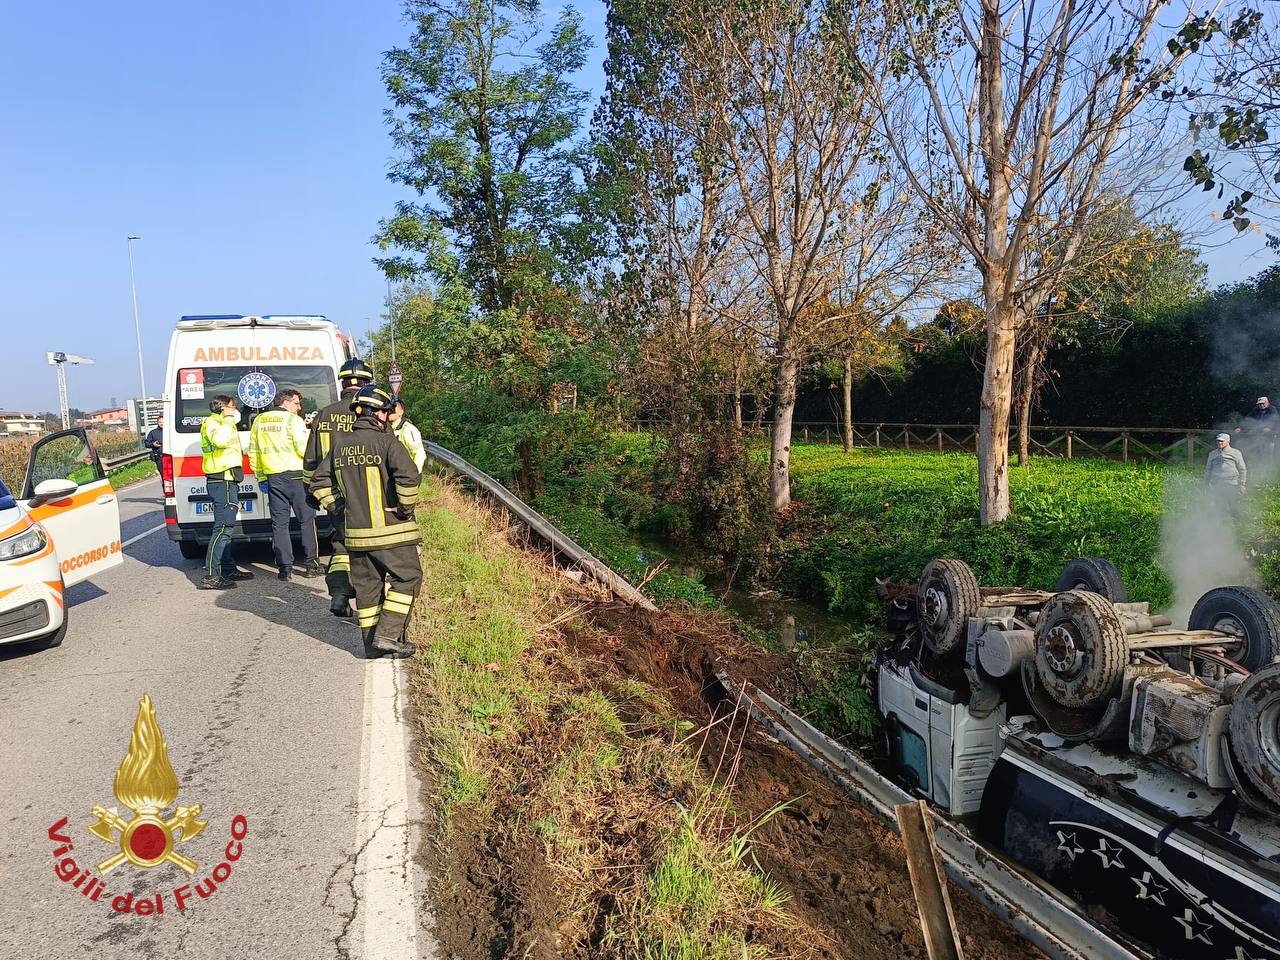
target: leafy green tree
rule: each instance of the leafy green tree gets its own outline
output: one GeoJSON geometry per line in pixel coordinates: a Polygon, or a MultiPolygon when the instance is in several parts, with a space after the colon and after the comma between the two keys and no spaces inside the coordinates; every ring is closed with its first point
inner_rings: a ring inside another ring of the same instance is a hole
{"type": "MultiPolygon", "coordinates": [[[[584,281],[596,234],[583,172],[584,152],[578,133],[587,94],[573,85],[571,75],[583,66],[590,44],[577,14],[569,8],[546,30],[536,0],[410,0],[405,7],[414,29],[408,44],[387,53],[382,74],[393,105],[386,114],[399,155],[389,177],[413,189],[418,198],[400,203],[376,238],[384,254],[378,261],[391,279],[430,282],[433,297],[421,330],[423,352],[439,365],[437,409],[455,418],[455,429],[468,436],[471,453],[484,449],[490,467],[534,495],[540,486],[539,458],[565,395],[572,404],[604,394],[606,379],[600,341],[589,333],[597,323],[584,281]]],[[[404,309],[423,312],[422,294],[405,301],[404,309]]]]}

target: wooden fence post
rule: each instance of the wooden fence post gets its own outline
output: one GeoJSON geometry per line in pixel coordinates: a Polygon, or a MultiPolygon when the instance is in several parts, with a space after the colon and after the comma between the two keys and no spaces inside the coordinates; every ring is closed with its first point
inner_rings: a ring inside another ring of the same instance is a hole
{"type": "Polygon", "coordinates": [[[936,432],[936,436],[937,446],[938,452],[943,452],[943,435],[940,427],[936,432]]]}
{"type": "Polygon", "coordinates": [[[1187,449],[1187,465],[1194,465],[1194,452],[1195,442],[1193,434],[1188,433],[1186,437],[1187,449]]]}
{"type": "Polygon", "coordinates": [[[1122,433],[1122,461],[1127,462],[1129,458],[1129,435],[1127,431],[1122,433]]]}
{"type": "Polygon", "coordinates": [[[874,442],[876,447],[879,448],[881,445],[881,441],[880,426],[876,425],[874,432],[874,442]]]}
{"type": "Polygon", "coordinates": [[[802,433],[804,442],[808,443],[809,439],[809,429],[807,424],[802,427],[802,433]]]}
{"type": "Polygon", "coordinates": [[[1073,455],[1073,433],[1069,429],[1066,433],[1066,458],[1071,459],[1073,455]]]}
{"type": "Polygon", "coordinates": [[[909,452],[911,448],[910,443],[911,437],[909,428],[909,424],[908,426],[904,426],[904,433],[905,449],[909,452]]]}

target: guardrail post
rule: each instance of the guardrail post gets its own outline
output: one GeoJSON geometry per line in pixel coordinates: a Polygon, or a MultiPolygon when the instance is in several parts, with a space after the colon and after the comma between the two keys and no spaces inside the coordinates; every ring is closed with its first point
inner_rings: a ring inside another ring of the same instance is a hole
{"type": "Polygon", "coordinates": [[[1071,459],[1073,455],[1073,432],[1069,430],[1065,434],[1066,446],[1066,458],[1071,459]]]}
{"type": "Polygon", "coordinates": [[[1127,431],[1122,433],[1121,437],[1122,443],[1122,461],[1127,462],[1129,458],[1129,435],[1127,431]]]}

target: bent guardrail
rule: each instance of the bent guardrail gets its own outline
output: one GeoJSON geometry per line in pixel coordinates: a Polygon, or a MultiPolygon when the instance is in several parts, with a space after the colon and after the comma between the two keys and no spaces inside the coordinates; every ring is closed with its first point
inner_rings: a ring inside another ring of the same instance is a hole
{"type": "Polygon", "coordinates": [[[112,458],[100,458],[103,469],[109,472],[123,468],[145,460],[151,456],[151,451],[141,450],[136,452],[126,454],[112,458]]]}
{"type": "Polygon", "coordinates": [[[492,497],[557,551],[570,559],[582,570],[604,585],[617,597],[649,611],[657,611],[656,605],[639,590],[579,545],[498,481],[450,450],[432,441],[425,443],[428,456],[462,476],[492,497]]]}

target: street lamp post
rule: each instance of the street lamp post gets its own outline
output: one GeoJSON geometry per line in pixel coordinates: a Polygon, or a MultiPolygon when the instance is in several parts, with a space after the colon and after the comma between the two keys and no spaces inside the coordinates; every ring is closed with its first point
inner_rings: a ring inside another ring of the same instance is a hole
{"type": "Polygon", "coordinates": [[[132,242],[142,238],[135,235],[127,235],[127,245],[129,258],[132,299],[138,357],[141,395],[140,409],[142,426],[147,426],[147,396],[141,338],[132,249],[132,242]]]}

